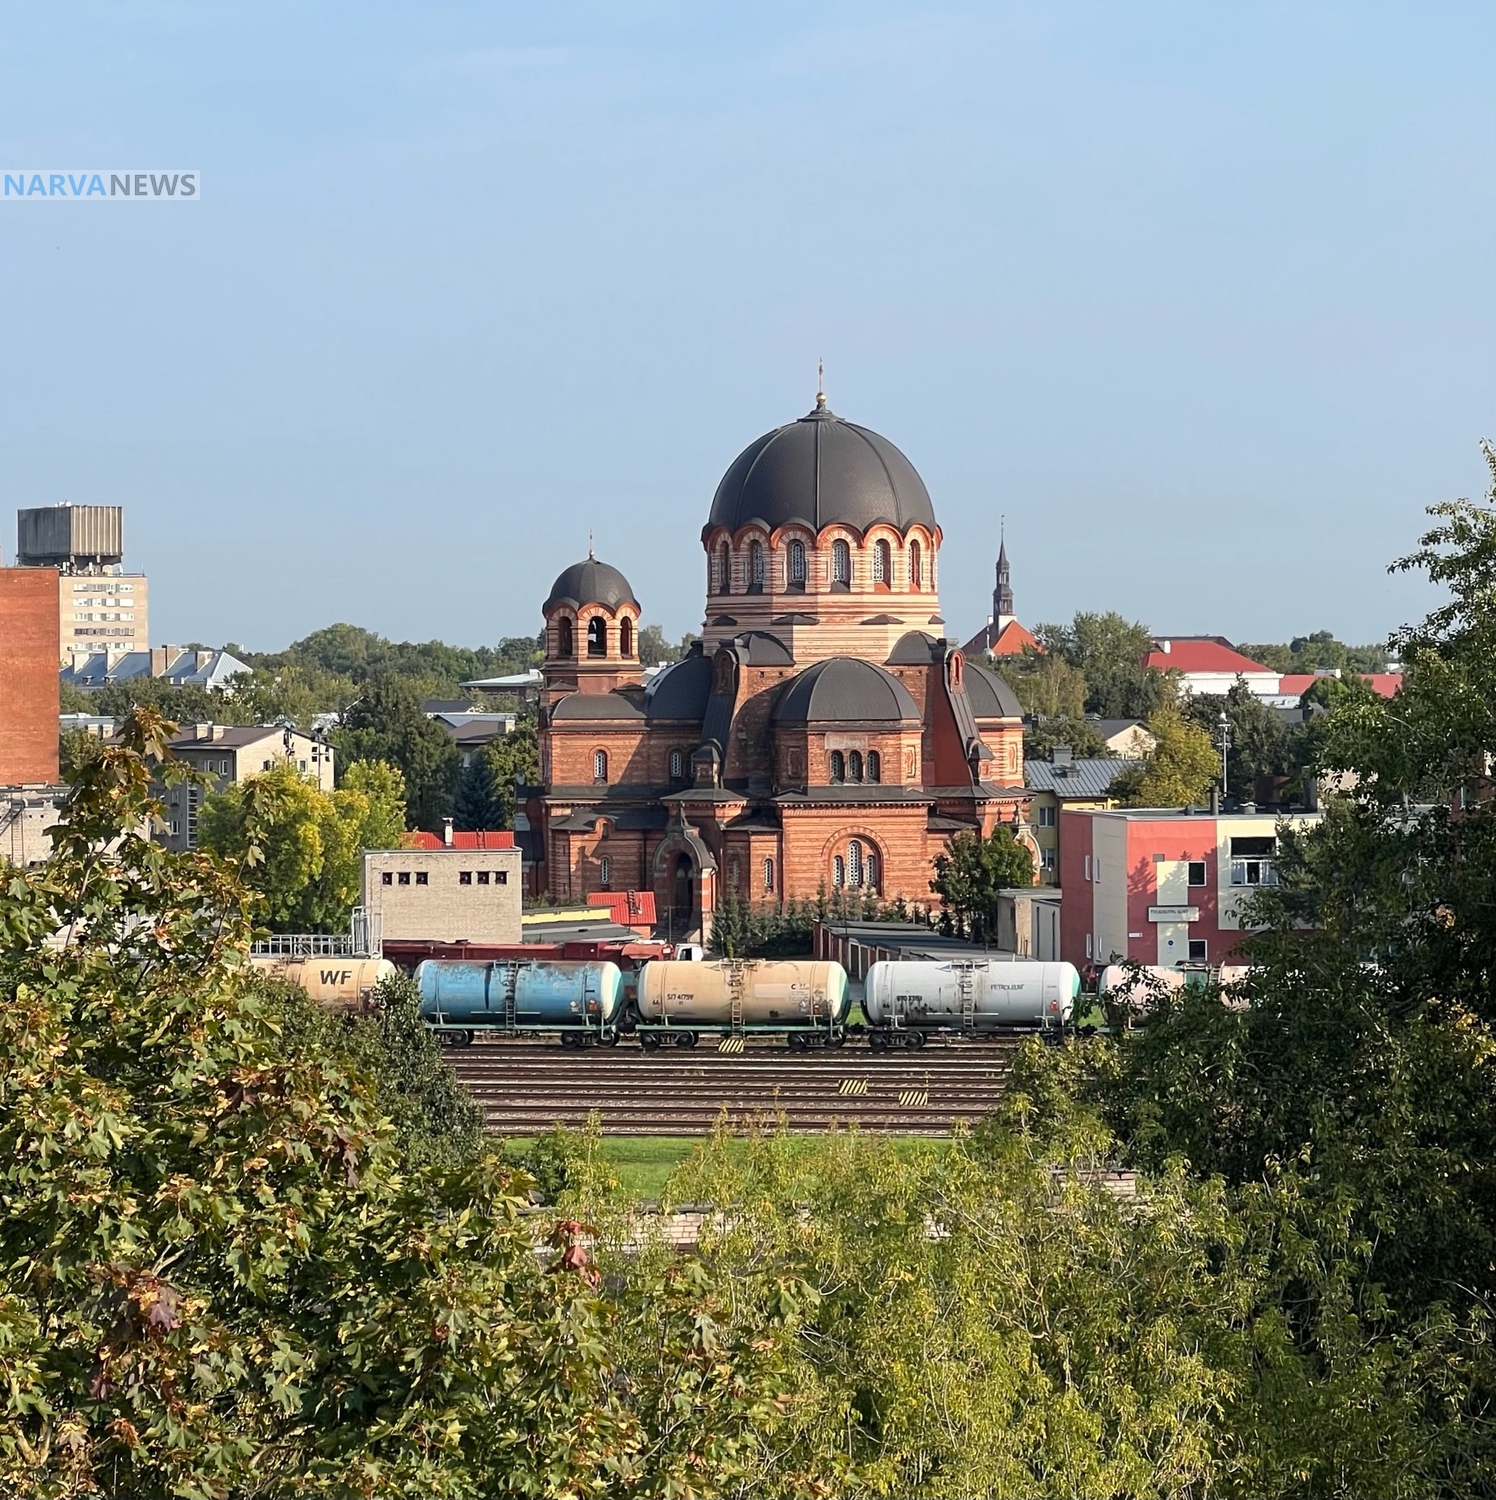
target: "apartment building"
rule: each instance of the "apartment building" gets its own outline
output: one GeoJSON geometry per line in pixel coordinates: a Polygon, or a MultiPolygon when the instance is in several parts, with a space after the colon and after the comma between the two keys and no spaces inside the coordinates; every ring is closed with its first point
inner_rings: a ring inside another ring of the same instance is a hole
{"type": "Polygon", "coordinates": [[[1143,965],[1172,967],[1185,963],[1218,963],[1232,959],[1243,931],[1242,906],[1255,889],[1276,884],[1275,858],[1280,827],[1304,828],[1319,822],[1319,813],[1196,812],[1186,809],[1119,809],[1061,809],[1061,954],[1078,966],[1132,960],[1143,965]]]}
{"type": "Polygon", "coordinates": [[[148,579],[142,574],[123,571],[123,507],[62,504],[19,510],[16,564],[22,568],[56,569],[59,598],[59,659],[65,664],[74,648],[111,646],[133,651],[149,647],[148,579]]]}
{"type": "Polygon", "coordinates": [[[1068,748],[1056,745],[1047,760],[1025,760],[1025,783],[1032,794],[1027,815],[1039,852],[1038,883],[1049,886],[1060,885],[1060,811],[1064,808],[1110,809],[1120,800],[1111,794],[1112,783],[1119,774],[1136,766],[1137,762],[1113,758],[1074,758],[1068,748]]]}
{"type": "Polygon", "coordinates": [[[262,773],[288,761],[299,771],[313,779],[321,790],[330,792],[334,785],[334,748],[299,732],[279,725],[238,727],[207,724],[186,725],[170,741],[171,754],[210,779],[207,787],[195,783],[156,788],[165,805],[165,826],[157,837],[169,848],[178,851],[197,847],[199,813],[209,792],[262,773]]]}

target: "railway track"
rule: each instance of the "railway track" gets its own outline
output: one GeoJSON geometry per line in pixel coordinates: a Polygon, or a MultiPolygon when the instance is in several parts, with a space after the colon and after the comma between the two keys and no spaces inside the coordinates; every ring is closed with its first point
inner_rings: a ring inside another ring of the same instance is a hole
{"type": "Polygon", "coordinates": [[[793,1131],[823,1131],[855,1122],[863,1130],[935,1135],[947,1134],[958,1120],[972,1125],[991,1113],[1007,1082],[1015,1041],[997,1040],[935,1042],[915,1053],[876,1054],[860,1046],[790,1055],[782,1042],[749,1042],[741,1054],[719,1053],[709,1046],[649,1054],[631,1044],[579,1053],[563,1051],[553,1040],[481,1041],[446,1054],[454,1070],[486,1111],[488,1131],[509,1136],[532,1135],[555,1124],[580,1125],[595,1110],[610,1135],[690,1135],[708,1132],[723,1109],[739,1124],[755,1117],[784,1117],[793,1131]]]}

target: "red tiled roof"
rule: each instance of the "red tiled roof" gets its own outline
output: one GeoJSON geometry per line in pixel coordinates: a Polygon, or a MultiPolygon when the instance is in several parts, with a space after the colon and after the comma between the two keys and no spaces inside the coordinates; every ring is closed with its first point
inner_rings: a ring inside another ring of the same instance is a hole
{"type": "Polygon", "coordinates": [[[630,926],[648,924],[653,925],[656,919],[655,893],[651,890],[643,891],[595,892],[588,894],[588,905],[609,908],[611,920],[621,925],[630,926]]]}
{"type": "Polygon", "coordinates": [[[470,850],[479,849],[509,849],[514,847],[514,834],[509,831],[481,830],[477,831],[453,831],[451,846],[446,845],[441,837],[430,832],[420,831],[408,835],[410,847],[432,850],[439,850],[445,847],[470,850]]]}
{"type": "Polygon", "coordinates": [[[1144,660],[1144,665],[1163,671],[1171,669],[1186,673],[1270,674],[1272,669],[1246,657],[1229,646],[1213,638],[1197,638],[1189,639],[1169,638],[1170,651],[1155,649],[1144,660]]]}
{"type": "MultiPolygon", "coordinates": [[[[1373,674],[1360,674],[1362,680],[1381,696],[1391,698],[1402,685],[1403,675],[1398,673],[1377,673],[1373,674]]],[[[1281,678],[1279,692],[1283,695],[1301,696],[1322,678],[1314,674],[1286,674],[1281,678]]]]}
{"type": "Polygon", "coordinates": [[[992,646],[991,651],[993,655],[1021,655],[1026,648],[1042,651],[1042,647],[1029,630],[1016,620],[1010,620],[992,646]]]}

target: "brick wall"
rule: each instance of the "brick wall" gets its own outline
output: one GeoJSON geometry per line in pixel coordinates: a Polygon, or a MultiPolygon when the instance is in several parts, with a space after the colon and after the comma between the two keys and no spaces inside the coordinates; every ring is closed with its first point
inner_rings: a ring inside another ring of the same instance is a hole
{"type": "Polygon", "coordinates": [[[512,943],[522,942],[521,852],[517,849],[477,850],[446,848],[438,850],[365,850],[363,865],[363,903],[370,913],[379,917],[383,939],[512,943]]]}
{"type": "Polygon", "coordinates": [[[55,568],[0,568],[0,784],[58,782],[59,698],[58,656],[60,635],[59,574],[55,568]]]}

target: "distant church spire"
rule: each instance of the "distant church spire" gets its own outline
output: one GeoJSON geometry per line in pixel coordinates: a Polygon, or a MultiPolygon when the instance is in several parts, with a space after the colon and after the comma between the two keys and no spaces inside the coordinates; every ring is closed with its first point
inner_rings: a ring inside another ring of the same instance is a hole
{"type": "Polygon", "coordinates": [[[1002,518],[1000,533],[1000,548],[996,566],[996,586],[993,597],[992,633],[994,641],[1016,613],[1010,575],[1010,568],[1005,545],[1005,517],[1002,518]]]}

